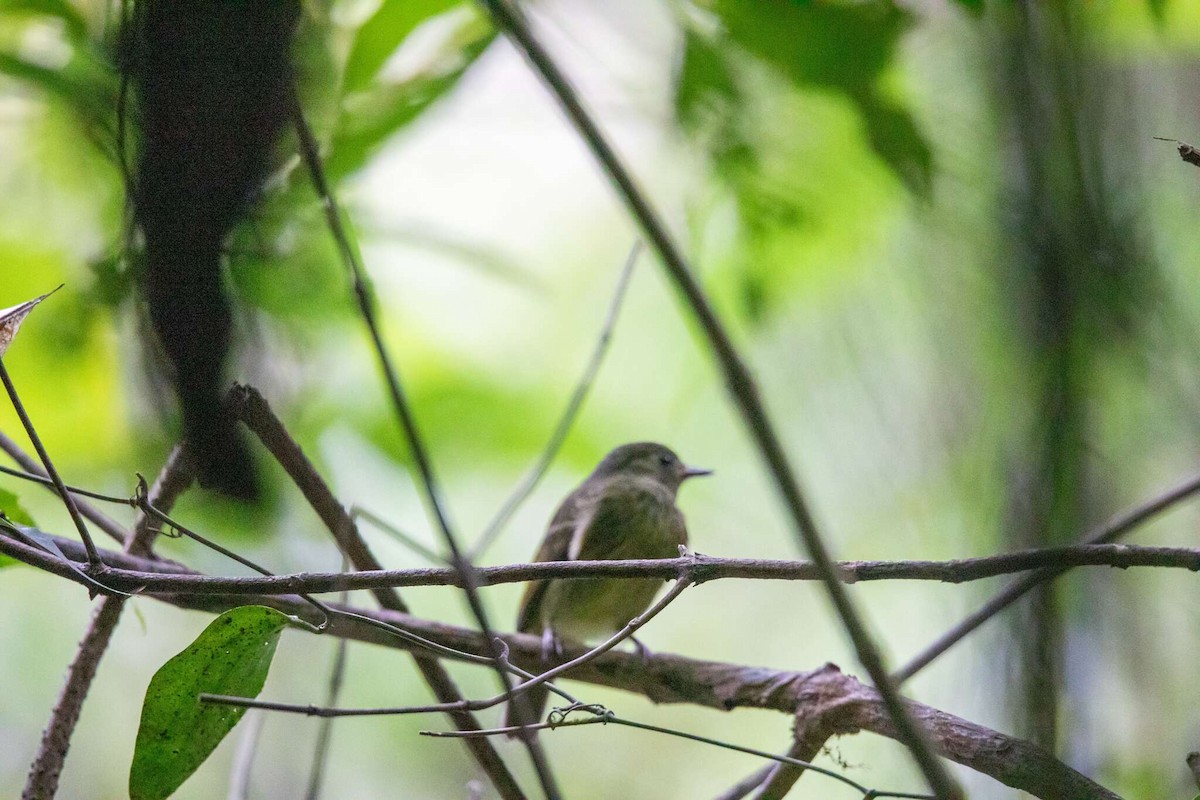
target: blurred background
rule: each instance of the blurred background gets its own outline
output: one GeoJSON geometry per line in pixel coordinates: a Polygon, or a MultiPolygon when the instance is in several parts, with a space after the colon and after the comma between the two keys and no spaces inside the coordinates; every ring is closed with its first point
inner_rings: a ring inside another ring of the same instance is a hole
{"type": "MultiPolygon", "coordinates": [[[[1181,1],[1035,2],[538,1],[525,9],[675,233],[754,370],[835,556],[847,559],[944,559],[1071,542],[1112,514],[1193,474],[1200,459],[1200,173],[1157,137],[1200,141],[1200,5],[1181,1]]],[[[379,295],[386,334],[443,481],[458,535],[472,542],[541,451],[590,354],[637,228],[530,68],[472,4],[441,0],[311,0],[294,43],[301,94],[379,295]]],[[[155,365],[135,281],[117,139],[119,6],[99,0],[0,0],[0,307],[67,285],[27,321],[5,362],[65,480],[122,496],[132,492],[135,472],[157,474],[179,428],[168,387],[155,365]]],[[[1200,655],[1196,577],[1179,570],[1078,570],[990,623],[906,685],[917,700],[1054,749],[1066,762],[1130,799],[1192,796],[1184,755],[1200,747],[1200,698],[1189,665],[1200,655]]],[[[287,137],[255,208],[227,244],[227,268],[238,333],[233,375],[261,389],[346,503],[363,506],[439,549],[318,201],[287,137]]],[[[547,477],[480,562],[497,565],[529,559],[557,502],[617,443],[656,439],[717,475],[680,493],[695,549],[714,556],[804,557],[696,327],[651,254],[642,255],[590,398],[547,477]]],[[[861,674],[820,588],[807,584],[718,581],[693,589],[640,634],[651,650],[786,669],[812,669],[830,660],[861,674]]],[[[0,569],[0,795],[16,797],[91,606],[81,588],[17,565],[0,569]]],[[[140,598],[130,605],[93,686],[64,773],[61,797],[123,797],[144,688],[156,669],[202,630],[209,618],[140,598]]],[[[542,735],[568,797],[710,797],[761,765],[751,757],[626,729],[591,727],[542,735]]],[[[344,719],[335,724],[327,797],[467,797],[478,773],[459,744],[416,737],[442,717],[344,719]]],[[[264,458],[265,499],[251,510],[197,490],[182,500],[176,517],[278,572],[338,569],[341,558],[295,488],[264,458]]],[[[851,588],[894,667],[901,664],[1001,585],[993,581],[958,586],[881,582],[851,588]]],[[[791,720],[779,714],[657,706],[632,695],[571,683],[567,687],[626,716],[773,751],[787,750],[791,720]]],[[[317,720],[266,718],[250,796],[301,796],[317,720]]],[[[352,646],[343,706],[424,704],[429,692],[401,652],[352,646]]],[[[902,746],[866,734],[833,741],[820,762],[874,788],[923,790],[902,746]]],[[[286,632],[263,697],[291,703],[322,702],[335,643],[286,632]]],[[[242,725],[176,796],[222,797],[242,725]]],[[[1194,546],[1197,511],[1185,505],[1135,533],[1136,543],[1194,546]]],[[[451,588],[404,591],[416,614],[468,624],[463,598],[451,588]]],[[[67,535],[71,522],[46,492],[2,478],[43,529],[67,535]]],[[[241,574],[240,568],[185,542],[163,541],[159,551],[215,574],[241,574]]],[[[521,587],[512,584],[483,591],[492,619],[510,628],[521,587]]],[[[409,548],[368,527],[370,541],[390,567],[425,565],[409,548]]],[[[495,678],[477,667],[449,666],[469,696],[491,695],[495,678]]],[[[852,797],[849,788],[807,774],[795,796],[852,797]]],[[[973,798],[1015,797],[991,779],[958,769],[973,798]]],[[[519,744],[497,743],[532,790],[532,774],[519,744]]],[[[6,405],[0,429],[26,442],[6,405]]]]}

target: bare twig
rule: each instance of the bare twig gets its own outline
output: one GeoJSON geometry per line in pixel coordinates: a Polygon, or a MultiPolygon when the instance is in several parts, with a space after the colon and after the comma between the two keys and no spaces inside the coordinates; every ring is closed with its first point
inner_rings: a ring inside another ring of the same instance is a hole
{"type": "MultiPolygon", "coordinates": [[[[897,684],[902,684],[979,627],[1032,589],[1063,574],[1070,565],[1063,565],[1019,578],[992,597],[986,604],[944,634],[896,672],[893,677],[897,684]]],[[[1122,512],[1083,536],[1083,543],[1087,545],[1099,545],[1113,542],[1150,519],[1200,491],[1200,475],[1194,475],[1176,486],[1131,509],[1122,512]]]]}
{"type": "Polygon", "coordinates": [[[265,713],[251,711],[246,716],[231,767],[229,788],[226,800],[249,800],[252,770],[266,717],[265,713]]]}
{"type": "Polygon", "coordinates": [[[778,764],[768,764],[747,776],[718,795],[714,800],[742,800],[747,797],[767,780],[777,768],[778,764]]]}
{"type": "MultiPolygon", "coordinates": [[[[72,662],[69,666],[64,684],[43,734],[39,748],[32,763],[23,794],[23,800],[41,800],[54,797],[74,730],[80,716],[83,705],[100,663],[118,623],[126,597],[111,595],[101,598],[94,612],[72,662]]],[[[191,483],[191,472],[183,466],[181,451],[177,447],[169,458],[150,493],[168,509],[191,483]]],[[[149,555],[153,528],[147,516],[140,515],[126,542],[125,552],[129,555],[143,557],[149,555]]]]}
{"type": "MultiPolygon", "coordinates": [[[[251,387],[236,386],[231,394],[230,403],[235,413],[268,450],[300,490],[356,570],[379,570],[382,566],[360,534],[354,521],[260,394],[251,387]]],[[[467,741],[468,749],[503,799],[514,800],[525,796],[515,778],[489,741],[467,741]]],[[[463,700],[463,696],[450,675],[437,660],[414,652],[416,666],[440,703],[452,703],[463,700]]],[[[390,589],[377,588],[373,595],[383,608],[405,613],[408,609],[398,593],[390,589]]],[[[456,711],[448,715],[459,730],[474,730],[482,727],[469,711],[456,711]]]]}
{"type": "MultiPolygon", "coordinates": [[[[462,572],[464,593],[471,611],[488,642],[495,641],[486,611],[476,591],[472,563],[464,557],[450,524],[430,458],[396,369],[385,346],[376,316],[375,300],[333,192],[326,179],[317,143],[305,118],[294,88],[292,86],[292,114],[300,145],[300,153],[323,203],[329,226],[351,278],[353,291],[387,385],[390,397],[420,477],[426,503],[451,554],[453,566],[462,572]]],[[[560,794],[549,764],[539,744],[531,737],[522,737],[544,792],[549,800],[557,800],[560,794]]],[[[492,653],[497,679],[505,692],[512,691],[507,672],[500,663],[502,653],[495,649],[492,653]]]]}
{"type": "Polygon", "coordinates": [[[349,510],[350,519],[354,522],[356,529],[358,519],[363,519],[390,535],[410,550],[431,563],[438,564],[443,564],[447,561],[440,555],[420,542],[415,538],[369,510],[358,506],[352,506],[349,510]]]}
{"type": "Polygon", "coordinates": [[[591,357],[562,415],[536,464],[523,478],[520,484],[485,528],[469,554],[472,562],[482,555],[495,541],[515,512],[539,483],[563,444],[594,382],[606,352],[642,246],[640,240],[634,244],[627,258],[591,357]]]}
{"type": "MultiPolygon", "coordinates": [[[[325,766],[328,760],[332,741],[332,719],[325,719],[320,722],[305,800],[319,800],[323,781],[325,766]]],[[[340,696],[345,674],[348,644],[345,639],[339,639],[336,644],[334,660],[331,669],[325,703],[329,706],[335,706],[340,696]]],[[[349,592],[343,592],[339,599],[342,606],[349,602],[349,592]]],[[[349,568],[348,557],[343,555],[343,572],[349,568]]]]}
{"type": "MultiPolygon", "coordinates": [[[[604,642],[571,659],[527,680],[509,691],[486,699],[461,701],[431,705],[360,709],[336,708],[274,702],[234,696],[201,694],[201,701],[247,708],[256,708],[318,716],[326,718],[353,716],[401,715],[461,711],[479,711],[494,707],[547,682],[551,679],[578,668],[596,659],[630,637],[677,598],[693,582],[682,574],[674,586],[646,612],[630,621],[626,626],[604,642]]],[[[481,731],[475,730],[457,738],[471,739],[481,731]]],[[[514,726],[506,731],[519,732],[522,726],[514,726]]]]}
{"type": "Polygon", "coordinates": [[[934,754],[920,729],[910,717],[888,673],[884,660],[847,592],[839,581],[832,558],[829,554],[750,373],[696,279],[680,248],[588,111],[584,107],[572,85],[534,35],[521,13],[504,0],[481,0],[499,29],[505,32],[536,70],[617,190],[697,320],[722,371],[730,396],[742,416],[778,489],[804,547],[821,572],[824,585],[862,665],[866,669],[927,781],[939,798],[960,798],[963,793],[934,754]]]}
{"type": "MultiPolygon", "coordinates": [[[[788,756],[780,756],[761,750],[747,747],[679,730],[639,722],[619,717],[603,707],[585,706],[578,709],[569,709],[562,714],[563,718],[528,726],[540,730],[553,730],[591,725],[613,725],[629,727],[689,740],[755,756],[800,769],[808,769],[834,779],[857,790],[866,798],[908,798],[912,800],[930,800],[930,795],[886,791],[869,788],[837,772],[788,756]],[[584,711],[590,712],[593,716],[577,719],[565,719],[565,712],[584,711]]],[[[468,736],[486,736],[507,735],[519,730],[521,726],[509,726],[471,733],[436,731],[421,731],[422,735],[434,738],[462,738],[468,736]]]]}
{"type": "MultiPolygon", "coordinates": [[[[41,483],[52,490],[57,491],[53,481],[41,466],[33,459],[13,440],[0,431],[0,448],[25,470],[25,474],[16,476],[41,483]]],[[[115,540],[124,543],[126,536],[126,530],[121,524],[106,515],[94,506],[76,498],[76,504],[82,515],[115,540]]],[[[75,494],[81,494],[84,490],[68,490],[75,494]]],[[[127,498],[120,501],[127,505],[131,504],[127,498]]],[[[7,473],[12,474],[10,470],[4,469],[7,473]]]]}
{"type": "MultiPolygon", "coordinates": [[[[270,575],[261,577],[212,577],[178,569],[167,563],[134,558],[103,549],[108,585],[117,590],[170,593],[246,595],[257,594],[314,594],[350,590],[379,590],[398,587],[459,586],[463,576],[451,568],[426,568],[270,575]]],[[[1024,571],[1096,566],[1120,568],[1170,568],[1200,571],[1200,549],[1108,544],[1031,550],[1012,554],[946,561],[858,561],[836,562],[837,569],[845,582],[904,580],[962,583],[1024,571]]],[[[694,558],[541,562],[477,568],[482,586],[537,580],[676,578],[681,572],[690,572],[695,583],[734,579],[752,580],[814,581],[822,579],[813,562],[723,558],[699,555],[694,558]]],[[[54,556],[9,537],[0,529],[0,553],[80,583],[84,580],[54,556]]],[[[83,557],[82,548],[75,540],[47,534],[69,558],[83,557]]]]}
{"type": "MultiPolygon", "coordinates": [[[[328,717],[416,714],[429,714],[434,711],[481,711],[505,703],[530,690],[600,657],[630,637],[668,606],[692,584],[690,577],[680,575],[673,587],[657,602],[643,613],[630,620],[622,629],[600,644],[582,654],[530,678],[511,690],[486,699],[476,700],[459,700],[455,703],[441,703],[437,705],[411,705],[387,709],[340,709],[282,703],[272,703],[250,698],[221,696],[214,694],[201,694],[202,702],[219,703],[247,708],[268,709],[274,711],[290,711],[300,714],[328,717]]],[[[472,739],[480,730],[474,730],[459,738],[472,739]]],[[[510,730],[519,731],[523,726],[516,726],[510,730]]]]}
{"type": "Polygon", "coordinates": [[[1179,140],[1155,136],[1154,139],[1168,142],[1172,142],[1176,144],[1178,153],[1183,161],[1192,165],[1200,167],[1200,149],[1179,140]]]}
{"type": "Polygon", "coordinates": [[[73,496],[68,492],[39,437],[20,399],[14,384],[0,356],[0,378],[15,410],[49,477],[53,482],[56,490],[66,507],[86,549],[89,570],[99,570],[102,566],[96,548],[73,496]]]}

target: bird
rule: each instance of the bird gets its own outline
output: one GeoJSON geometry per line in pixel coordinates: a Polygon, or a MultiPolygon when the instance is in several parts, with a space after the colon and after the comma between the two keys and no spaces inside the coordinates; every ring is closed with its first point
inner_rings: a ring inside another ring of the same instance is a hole
{"type": "MultiPolygon", "coordinates": [[[[677,491],[686,479],[711,474],[711,470],[686,466],[670,448],[654,442],[638,442],[621,445],[608,453],[593,471],[559,506],[533,559],[537,562],[557,561],[673,558],[689,540],[683,515],[676,505],[677,491]]],[[[660,578],[612,579],[539,580],[528,583],[518,611],[517,630],[541,636],[543,661],[561,652],[562,638],[583,642],[615,633],[648,608],[663,583],[660,578]]],[[[505,711],[505,727],[538,722],[549,694],[539,685],[515,698],[516,710],[511,702],[505,711]]]]}

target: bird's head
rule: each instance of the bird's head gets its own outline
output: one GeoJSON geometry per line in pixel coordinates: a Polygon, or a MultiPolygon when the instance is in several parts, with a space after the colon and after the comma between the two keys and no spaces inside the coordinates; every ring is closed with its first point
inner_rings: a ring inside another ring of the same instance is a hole
{"type": "Polygon", "coordinates": [[[646,476],[655,479],[675,493],[685,479],[711,474],[711,470],[689,467],[668,447],[654,442],[638,442],[623,445],[609,452],[595,470],[592,477],[608,477],[618,475],[646,476]]]}

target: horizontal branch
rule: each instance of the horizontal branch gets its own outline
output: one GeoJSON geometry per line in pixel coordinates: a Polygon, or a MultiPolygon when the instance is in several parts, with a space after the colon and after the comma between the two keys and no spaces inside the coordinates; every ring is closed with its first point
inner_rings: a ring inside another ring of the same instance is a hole
{"type": "MultiPolygon", "coordinates": [[[[899,739],[875,690],[829,665],[813,671],[799,672],[708,661],[661,653],[651,655],[610,651],[570,672],[571,679],[641,694],[657,703],[683,703],[719,709],[752,708],[795,714],[798,720],[811,717],[832,728],[831,736],[867,731],[895,740],[899,739]]],[[[925,705],[908,701],[910,712],[925,724],[935,748],[942,756],[1040,798],[1116,800],[1116,796],[1032,744],[925,705]]],[[[463,652],[485,655],[492,651],[477,631],[394,612],[354,608],[353,613],[372,617],[463,652]]],[[[217,613],[246,601],[265,604],[291,614],[312,614],[312,608],[295,598],[272,596],[240,597],[209,595],[176,595],[157,598],[178,606],[217,613]]],[[[337,617],[327,634],[399,649],[409,649],[405,642],[359,620],[337,617]]],[[[504,634],[499,637],[508,648],[510,662],[534,670],[544,669],[541,637],[527,634],[504,634]]],[[[563,662],[582,656],[588,649],[564,643],[563,662]]]]}
{"type": "MultiPolygon", "coordinates": [[[[610,651],[571,671],[570,678],[642,694],[657,703],[686,703],[722,709],[750,707],[796,714],[798,721],[811,718],[835,735],[869,731],[892,739],[900,739],[876,690],[829,666],[809,672],[776,670],[659,654],[648,656],[610,651]]],[[[910,712],[925,725],[938,754],[1041,798],[1113,798],[1117,797],[1036,746],[919,703],[906,701],[910,712]]],[[[243,603],[261,603],[301,617],[314,613],[311,605],[295,596],[198,593],[190,582],[200,578],[213,581],[209,586],[246,586],[241,579],[207,579],[175,564],[104,552],[105,563],[133,564],[145,572],[110,568],[97,576],[108,585],[134,578],[167,582],[169,592],[144,592],[176,606],[218,612],[243,603]]],[[[391,611],[351,608],[343,610],[400,628],[465,654],[488,656],[491,651],[486,638],[474,631],[391,611]]],[[[718,570],[706,576],[790,578],[812,567],[802,562],[771,562],[713,559],[699,566],[691,558],[627,564],[628,575],[647,577],[679,560],[697,568],[718,570]]],[[[1109,563],[1119,555],[1132,564],[1138,554],[1155,556],[1150,563],[1200,569],[1200,551],[1118,546],[1043,551],[1069,558],[1082,549],[1108,553],[1109,563]],[[1186,564],[1168,564],[1167,551],[1192,559],[1186,564]]],[[[399,649],[412,649],[405,641],[360,620],[338,616],[332,620],[328,634],[399,649]]],[[[537,671],[544,669],[541,637],[523,634],[501,635],[513,664],[537,671]]],[[[72,580],[83,580],[54,556],[0,535],[0,550],[72,580]]],[[[519,572],[537,565],[492,569],[511,580],[548,576],[547,566],[561,571],[560,577],[584,577],[584,567],[609,568],[611,563],[549,563],[533,573],[519,572]]],[[[83,556],[82,546],[73,540],[56,539],[69,557],[83,556]]],[[[567,646],[562,656],[564,662],[585,654],[586,648],[567,646]]],[[[402,573],[439,573],[445,570],[409,570],[402,573]]],[[[304,575],[288,578],[305,583],[304,575]]],[[[366,575],[377,577],[388,574],[380,571],[366,575]]],[[[867,569],[865,574],[887,574],[867,569]]],[[[1040,561],[1025,568],[1046,565],[1040,561]]]]}
{"type": "MultiPolygon", "coordinates": [[[[356,590],[424,586],[461,586],[461,574],[452,568],[425,568],[309,573],[240,577],[215,577],[197,574],[171,562],[139,558],[103,549],[100,554],[107,569],[96,575],[104,585],[117,590],[156,593],[233,594],[310,594],[356,590]]],[[[1051,548],[975,558],[940,561],[849,561],[837,563],[838,574],[844,583],[890,580],[905,580],[961,583],[1032,570],[1089,566],[1174,568],[1200,572],[1200,549],[1112,544],[1051,548]]],[[[806,561],[724,558],[699,555],[669,559],[544,562],[475,568],[481,586],[546,579],[623,578],[660,578],[668,581],[687,573],[696,584],[719,579],[811,581],[821,579],[814,563],[806,561]]],[[[0,552],[77,582],[83,579],[51,554],[26,545],[0,531],[0,552]]],[[[68,557],[82,561],[83,550],[76,540],[52,537],[68,557]]]]}

